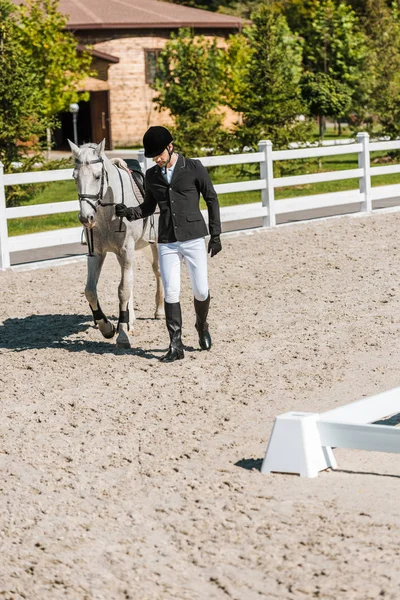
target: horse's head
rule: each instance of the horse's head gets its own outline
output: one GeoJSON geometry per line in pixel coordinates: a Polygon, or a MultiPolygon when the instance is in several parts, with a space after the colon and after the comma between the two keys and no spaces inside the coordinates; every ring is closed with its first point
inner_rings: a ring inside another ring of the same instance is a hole
{"type": "Polygon", "coordinates": [[[104,163],[105,157],[104,152],[105,140],[98,144],[85,144],[79,147],[69,140],[68,140],[75,162],[75,166],[73,174],[77,186],[80,209],[78,217],[80,221],[85,227],[90,228],[95,226],[98,207],[101,203],[108,184],[107,179],[107,174],[104,163]]]}

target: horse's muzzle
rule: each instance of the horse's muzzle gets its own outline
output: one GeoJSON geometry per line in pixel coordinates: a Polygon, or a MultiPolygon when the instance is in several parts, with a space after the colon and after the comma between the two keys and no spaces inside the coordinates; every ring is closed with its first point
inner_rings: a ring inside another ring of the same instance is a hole
{"type": "Polygon", "coordinates": [[[86,216],[79,214],[78,216],[79,220],[83,226],[89,229],[93,228],[96,224],[95,217],[92,215],[86,216]]]}

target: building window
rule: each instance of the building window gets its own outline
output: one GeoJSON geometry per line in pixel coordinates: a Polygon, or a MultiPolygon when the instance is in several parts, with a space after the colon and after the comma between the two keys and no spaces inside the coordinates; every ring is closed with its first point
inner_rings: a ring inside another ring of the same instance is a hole
{"type": "Polygon", "coordinates": [[[150,50],[145,50],[145,80],[147,84],[151,85],[154,83],[155,79],[158,74],[157,61],[160,54],[160,49],[152,49],[150,50]]]}

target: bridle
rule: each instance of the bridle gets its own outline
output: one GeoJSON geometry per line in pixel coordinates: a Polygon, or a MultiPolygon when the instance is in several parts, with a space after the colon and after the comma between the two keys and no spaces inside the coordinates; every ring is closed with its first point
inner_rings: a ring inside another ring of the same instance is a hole
{"type": "MultiPolygon", "coordinates": [[[[79,203],[85,202],[89,204],[96,213],[99,206],[103,207],[114,206],[114,202],[107,203],[103,202],[104,183],[107,182],[107,188],[109,185],[109,179],[107,170],[106,170],[103,158],[99,157],[100,158],[90,161],[85,161],[83,162],[76,158],[75,161],[76,169],[83,165],[101,163],[102,165],[100,188],[97,194],[78,194],[79,203]]],[[[94,256],[94,245],[93,230],[91,227],[89,235],[86,227],[85,227],[86,236],[89,254],[89,256],[94,256]]],[[[112,163],[117,170],[121,186],[122,204],[124,204],[124,187],[121,173],[116,164],[112,163]]],[[[120,218],[119,232],[122,232],[122,225],[123,217],[120,218]]]]}
{"type": "Polygon", "coordinates": [[[101,177],[101,181],[99,191],[97,194],[78,194],[79,203],[86,202],[92,207],[96,213],[98,206],[110,206],[114,203],[102,203],[103,198],[104,182],[106,179],[108,187],[109,183],[108,172],[106,171],[103,158],[99,158],[91,161],[85,161],[83,162],[78,159],[75,159],[75,165],[79,170],[79,166],[92,164],[101,163],[102,165],[101,177]]]}

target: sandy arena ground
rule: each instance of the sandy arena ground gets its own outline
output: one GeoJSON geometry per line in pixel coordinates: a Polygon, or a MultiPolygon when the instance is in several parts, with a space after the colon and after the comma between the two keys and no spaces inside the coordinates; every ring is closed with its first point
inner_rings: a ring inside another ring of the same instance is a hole
{"type": "MultiPolygon", "coordinates": [[[[227,600],[290,599],[359,600],[400,598],[400,467],[398,455],[336,449],[337,469],[310,480],[288,475],[261,475],[260,468],[275,415],[291,410],[320,412],[400,385],[400,213],[357,218],[348,217],[292,226],[224,239],[223,252],[209,262],[212,305],[210,321],[214,344],[210,353],[198,351],[191,296],[187,276],[183,277],[182,301],[186,360],[169,365],[156,360],[168,346],[164,323],[153,319],[154,282],[145,259],[138,254],[135,298],[138,314],[132,350],[119,351],[93,327],[84,294],[85,262],[34,271],[0,273],[1,507],[0,600],[227,600]]],[[[99,287],[102,307],[110,317],[116,316],[118,271],[114,256],[107,259],[99,287]]]]}

